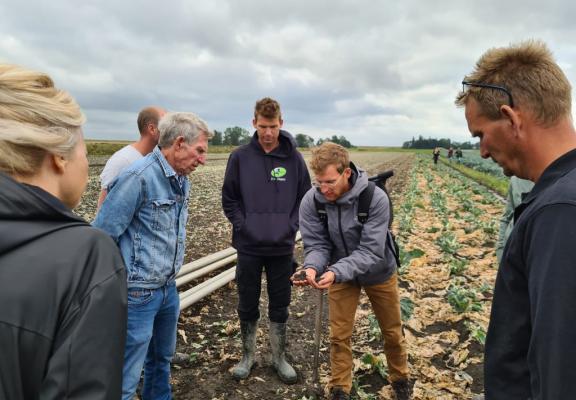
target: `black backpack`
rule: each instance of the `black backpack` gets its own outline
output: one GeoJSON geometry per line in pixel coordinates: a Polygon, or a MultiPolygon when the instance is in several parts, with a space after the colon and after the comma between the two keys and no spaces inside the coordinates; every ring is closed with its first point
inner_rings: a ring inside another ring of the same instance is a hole
{"type": "MultiPolygon", "coordinates": [[[[390,234],[387,242],[394,255],[398,268],[400,268],[399,249],[394,235],[391,231],[391,228],[393,220],[393,208],[390,196],[389,195],[385,186],[387,179],[394,175],[393,169],[374,176],[368,178],[369,182],[367,187],[363,190],[359,196],[357,215],[358,221],[363,224],[366,223],[369,217],[369,208],[373,197],[374,191],[376,186],[380,187],[388,197],[390,214],[388,229],[390,234]]],[[[319,218],[327,230],[328,227],[328,221],[325,203],[322,203],[316,199],[316,196],[314,196],[315,207],[319,218]]]]}

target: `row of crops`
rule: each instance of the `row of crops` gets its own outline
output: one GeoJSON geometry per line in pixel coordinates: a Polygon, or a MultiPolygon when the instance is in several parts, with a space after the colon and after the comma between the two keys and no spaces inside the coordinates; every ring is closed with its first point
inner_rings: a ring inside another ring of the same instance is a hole
{"type": "Polygon", "coordinates": [[[468,167],[481,172],[492,175],[499,178],[505,178],[501,167],[496,163],[490,159],[484,159],[480,156],[479,151],[475,150],[465,150],[461,159],[461,163],[468,167]]]}

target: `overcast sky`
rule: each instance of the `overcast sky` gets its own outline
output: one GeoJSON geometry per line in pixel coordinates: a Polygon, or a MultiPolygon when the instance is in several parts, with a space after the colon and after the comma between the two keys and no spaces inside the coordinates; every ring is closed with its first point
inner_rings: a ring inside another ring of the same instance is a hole
{"type": "Polygon", "coordinates": [[[283,107],[284,128],[294,134],[304,133],[316,138],[344,134],[354,145],[399,145],[415,136],[448,137],[458,141],[470,140],[462,110],[453,105],[462,77],[471,71],[476,60],[487,49],[531,38],[542,39],[547,43],[572,83],[576,86],[576,2],[567,0],[464,1],[290,0],[286,1],[240,0],[124,1],[120,0],[48,1],[5,0],[0,3],[0,61],[18,64],[49,73],[58,85],[74,95],[86,114],[85,136],[89,138],[137,140],[136,115],[146,105],[160,105],[172,111],[192,111],[201,116],[215,130],[237,125],[250,130],[254,103],[257,99],[268,96],[278,99],[283,107]]]}

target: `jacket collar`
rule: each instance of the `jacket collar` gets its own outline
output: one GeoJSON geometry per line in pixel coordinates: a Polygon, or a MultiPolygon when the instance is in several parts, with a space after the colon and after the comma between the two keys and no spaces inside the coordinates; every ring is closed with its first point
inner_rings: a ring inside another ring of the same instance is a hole
{"type": "Polygon", "coordinates": [[[164,175],[168,178],[175,176],[177,177],[177,174],[170,164],[168,163],[166,159],[162,153],[160,147],[156,146],[153,151],[154,156],[155,156],[159,163],[163,171],[164,175]]]}
{"type": "Polygon", "coordinates": [[[556,181],[569,172],[576,169],[576,149],[573,149],[558,158],[549,165],[544,171],[536,183],[533,189],[523,197],[522,203],[516,208],[514,217],[516,221],[523,211],[523,210],[537,198],[539,194],[554,184],[556,181]]]}

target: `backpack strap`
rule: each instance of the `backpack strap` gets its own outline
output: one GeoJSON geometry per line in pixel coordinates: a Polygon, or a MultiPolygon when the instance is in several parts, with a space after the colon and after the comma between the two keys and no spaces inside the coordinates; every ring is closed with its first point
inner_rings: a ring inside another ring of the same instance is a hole
{"type": "Polygon", "coordinates": [[[326,207],[325,203],[320,202],[316,197],[316,194],[313,195],[316,210],[318,217],[323,224],[326,230],[328,227],[328,221],[326,207]]]}
{"type": "MultiPolygon", "coordinates": [[[[373,181],[369,181],[368,185],[362,192],[359,197],[358,210],[357,216],[359,221],[363,224],[367,222],[369,215],[369,209],[377,182],[379,183],[383,181],[375,180],[373,181]]],[[[393,218],[392,204],[388,193],[384,184],[377,185],[384,191],[389,200],[389,208],[390,212],[388,236],[386,240],[386,246],[389,247],[393,254],[398,268],[401,266],[399,256],[399,248],[394,235],[391,231],[392,220],[393,218]]]]}
{"type": "Polygon", "coordinates": [[[395,239],[395,235],[389,230],[389,232],[388,230],[389,236],[386,241],[387,246],[389,247],[393,254],[396,261],[397,267],[400,268],[401,264],[399,256],[399,247],[395,239]]]}
{"type": "Polygon", "coordinates": [[[369,217],[369,210],[370,206],[373,196],[376,184],[370,180],[367,187],[360,193],[359,198],[357,212],[357,217],[359,222],[363,224],[366,223],[369,217]]]}

